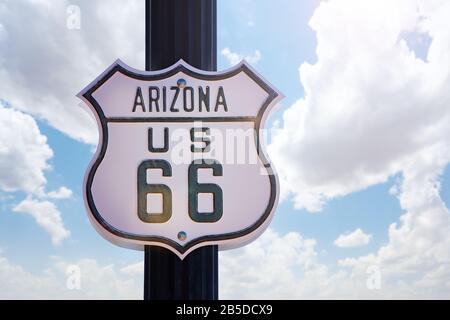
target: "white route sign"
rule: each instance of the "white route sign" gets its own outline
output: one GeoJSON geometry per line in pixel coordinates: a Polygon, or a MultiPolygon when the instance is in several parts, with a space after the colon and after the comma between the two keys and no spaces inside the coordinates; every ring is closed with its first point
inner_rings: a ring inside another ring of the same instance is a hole
{"type": "Polygon", "coordinates": [[[244,62],[224,72],[206,72],[195,68],[181,60],[167,69],[149,72],[136,70],[118,60],[77,95],[89,106],[97,121],[100,134],[96,153],[86,173],[84,184],[84,197],[90,220],[100,234],[112,242],[125,247],[141,249],[146,245],[157,245],[171,250],[182,259],[194,249],[207,245],[218,245],[220,249],[234,248],[247,244],[261,234],[268,225],[277,206],[279,187],[277,176],[264,152],[263,131],[265,121],[272,107],[282,98],[281,94],[244,62]]]}

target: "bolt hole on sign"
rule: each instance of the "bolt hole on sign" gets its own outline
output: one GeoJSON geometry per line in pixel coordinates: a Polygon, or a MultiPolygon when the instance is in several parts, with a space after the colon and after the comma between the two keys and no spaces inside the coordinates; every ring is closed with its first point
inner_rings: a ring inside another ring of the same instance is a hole
{"type": "Polygon", "coordinates": [[[164,247],[174,252],[182,259],[199,246],[218,245],[220,249],[230,249],[245,245],[260,235],[269,224],[278,202],[279,184],[275,171],[264,151],[263,130],[265,122],[273,106],[282,98],[281,94],[244,61],[232,68],[222,72],[207,72],[194,68],[182,60],[167,69],[156,71],[142,71],[134,69],[118,60],[77,95],[89,106],[97,121],[100,139],[96,153],[86,173],[84,184],[84,198],[90,220],[99,233],[114,244],[135,249],[143,249],[146,244],[164,247]]]}

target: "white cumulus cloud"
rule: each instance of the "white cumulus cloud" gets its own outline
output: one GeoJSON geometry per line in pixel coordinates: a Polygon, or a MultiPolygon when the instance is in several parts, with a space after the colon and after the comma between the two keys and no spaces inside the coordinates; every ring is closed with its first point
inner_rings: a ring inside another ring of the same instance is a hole
{"type": "Polygon", "coordinates": [[[368,276],[365,272],[356,274],[322,263],[316,249],[317,241],[313,239],[308,239],[296,232],[292,232],[282,235],[269,228],[259,239],[247,246],[239,249],[224,252],[220,254],[220,298],[225,299],[371,299],[382,298],[391,294],[399,296],[407,296],[402,288],[398,288],[389,283],[385,283],[379,290],[372,290],[367,286],[368,276]]]}
{"type": "Polygon", "coordinates": [[[105,264],[93,259],[85,258],[74,261],[70,261],[57,257],[52,259],[50,267],[42,272],[31,272],[23,267],[12,262],[0,250],[0,282],[2,286],[2,290],[0,290],[0,299],[142,299],[143,280],[139,277],[132,277],[123,275],[119,272],[118,267],[112,264],[105,264]],[[68,284],[74,276],[79,278],[76,282],[80,284],[80,288],[69,286],[68,284]],[[73,270],[80,271],[75,273],[73,270]]]}
{"type": "Polygon", "coordinates": [[[143,276],[144,272],[144,262],[136,262],[138,263],[131,264],[124,267],[120,269],[120,271],[122,274],[134,276],[135,275],[143,276]]]}
{"type": "MultiPolygon", "coordinates": [[[[397,260],[390,261],[391,265],[399,264],[396,273],[384,263],[379,265],[372,256],[363,263],[349,259],[341,262],[342,267],[335,267],[322,263],[316,248],[317,240],[305,238],[295,231],[282,235],[269,228],[262,236],[249,245],[240,249],[221,252],[219,270],[219,295],[221,299],[378,299],[444,298],[448,296],[448,265],[432,272],[427,273],[419,280],[414,282],[409,280],[409,273],[403,279],[398,276],[404,272],[403,265],[397,260]],[[379,284],[371,285],[374,275],[379,284]]],[[[143,261],[121,267],[111,264],[87,258],[71,261],[55,257],[50,267],[43,272],[31,272],[19,265],[13,263],[0,251],[0,281],[4,290],[0,290],[0,298],[5,299],[142,299],[143,273],[143,261]],[[78,269],[80,277],[80,290],[70,290],[66,284],[74,274],[68,271],[78,269]]]]}
{"type": "Polygon", "coordinates": [[[373,235],[364,233],[364,231],[359,228],[352,232],[341,234],[334,242],[334,244],[338,247],[346,248],[363,246],[369,244],[372,238],[372,236],[373,235]]]}
{"type": "Polygon", "coordinates": [[[401,216],[400,221],[389,226],[389,242],[373,254],[357,258],[348,258],[340,261],[340,265],[349,267],[353,274],[361,274],[370,265],[380,266],[383,281],[389,283],[396,283],[408,289],[411,296],[422,298],[447,298],[450,294],[450,240],[448,236],[450,229],[450,212],[440,196],[440,174],[442,174],[443,163],[447,163],[449,154],[440,154],[435,150],[430,150],[422,155],[421,159],[414,159],[404,173],[404,177],[398,196],[401,206],[405,210],[405,214],[401,216]]]}
{"type": "Polygon", "coordinates": [[[400,175],[399,183],[392,191],[398,198],[404,212],[398,221],[390,226],[388,243],[375,252],[366,256],[341,260],[340,265],[348,268],[352,278],[363,277],[370,266],[376,266],[381,272],[382,285],[381,296],[399,298],[444,298],[450,295],[450,241],[448,235],[450,231],[450,213],[440,194],[440,182],[443,172],[450,162],[450,19],[450,1],[403,0],[395,1],[335,0],[321,3],[310,22],[317,36],[317,62],[313,64],[304,63],[299,70],[305,95],[284,113],[282,129],[270,147],[270,153],[280,173],[284,198],[292,197],[297,208],[304,208],[310,211],[320,211],[327,201],[384,182],[393,175],[400,175]],[[425,38],[430,38],[428,47],[416,48],[408,46],[414,37],[425,38]]]}
{"type": "Polygon", "coordinates": [[[60,212],[54,203],[47,201],[42,201],[33,199],[28,197],[13,208],[13,211],[16,212],[25,213],[31,215],[35,219],[36,223],[44,229],[51,237],[52,243],[55,245],[60,245],[65,238],[69,237],[70,233],[65,227],[60,212]]]}
{"type": "Polygon", "coordinates": [[[45,170],[49,168],[48,161],[53,155],[52,149],[48,146],[46,137],[42,135],[35,121],[32,117],[21,112],[3,107],[0,103],[0,189],[7,192],[18,191],[23,191],[29,193],[40,193],[46,183],[45,170]]]}
{"type": "Polygon", "coordinates": [[[70,233],[64,226],[61,215],[55,204],[49,201],[36,200],[46,197],[60,199],[70,197],[72,193],[70,189],[64,187],[46,194],[45,189],[47,181],[44,172],[50,168],[48,161],[53,157],[53,151],[47,143],[47,138],[40,131],[36,122],[31,116],[19,111],[0,105],[0,190],[6,192],[15,192],[20,191],[27,194],[26,199],[14,206],[13,211],[30,214],[43,229],[50,234],[53,244],[58,245],[64,239],[68,237],[70,233]]]}
{"type": "Polygon", "coordinates": [[[83,142],[97,144],[97,130],[93,118],[80,106],[80,102],[75,95],[118,57],[137,68],[144,65],[144,2],[139,0],[129,1],[124,6],[122,1],[90,1],[86,0],[76,1],[80,14],[80,29],[71,29],[66,26],[74,24],[76,10],[67,10],[74,2],[67,0],[56,1],[51,5],[46,1],[14,1],[9,0],[1,2],[0,11],[0,49],[2,53],[0,60],[0,82],[2,86],[0,98],[9,102],[12,106],[45,120],[52,126],[71,137],[83,142]]]}
{"type": "Polygon", "coordinates": [[[64,186],[62,186],[57,190],[51,191],[47,193],[47,197],[54,199],[67,199],[72,197],[73,193],[70,189],[64,186]]]}
{"type": "Polygon", "coordinates": [[[297,207],[319,212],[327,200],[354,192],[385,181],[391,176],[402,172],[409,161],[431,145],[440,144],[444,147],[448,147],[450,115],[449,101],[450,97],[450,39],[447,18],[443,13],[448,12],[449,3],[436,1],[401,0],[394,3],[387,1],[346,1],[337,0],[321,3],[310,22],[317,36],[317,62],[313,64],[304,63],[300,69],[301,82],[305,90],[305,97],[299,100],[284,113],[282,129],[270,146],[271,157],[277,166],[281,178],[284,197],[291,195],[297,207]],[[417,57],[403,38],[405,33],[428,34],[432,39],[427,55],[427,62],[417,57]]]}
{"type": "Polygon", "coordinates": [[[255,50],[252,54],[247,55],[243,55],[232,51],[227,47],[223,49],[222,49],[221,53],[227,60],[231,66],[238,64],[240,61],[245,60],[249,63],[251,64],[255,64],[261,60],[262,56],[261,52],[259,50],[255,50]]]}

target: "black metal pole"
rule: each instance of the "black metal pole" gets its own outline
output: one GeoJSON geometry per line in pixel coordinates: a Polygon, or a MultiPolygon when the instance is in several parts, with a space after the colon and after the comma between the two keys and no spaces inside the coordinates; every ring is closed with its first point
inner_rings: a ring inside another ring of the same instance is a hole
{"type": "MultiPolygon", "coordinates": [[[[216,26],[217,22],[216,7],[216,0],[146,0],[146,70],[158,70],[168,67],[182,59],[197,68],[214,72],[217,68],[216,55],[216,26]]],[[[180,260],[177,256],[170,251],[160,247],[152,246],[146,246],[145,250],[144,277],[144,300],[179,299],[191,299],[214,300],[218,299],[218,246],[210,246],[199,248],[188,255],[184,260],[180,260]]]]}

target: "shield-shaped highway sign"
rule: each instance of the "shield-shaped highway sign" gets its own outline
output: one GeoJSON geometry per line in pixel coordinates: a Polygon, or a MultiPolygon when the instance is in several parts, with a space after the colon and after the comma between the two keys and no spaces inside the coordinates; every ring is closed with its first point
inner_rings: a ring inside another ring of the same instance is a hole
{"type": "Polygon", "coordinates": [[[104,237],[118,245],[134,248],[142,248],[146,245],[157,245],[170,249],[183,259],[189,252],[201,246],[214,244],[223,249],[238,247],[251,241],[264,231],[271,219],[278,201],[278,179],[263,149],[263,126],[271,108],[281,99],[281,94],[244,62],[224,72],[207,72],[197,69],[182,61],[164,70],[148,72],[136,70],[118,60],[79,94],[91,109],[98,123],[100,137],[97,151],[86,173],[84,184],[84,198],[91,222],[104,237]]]}

